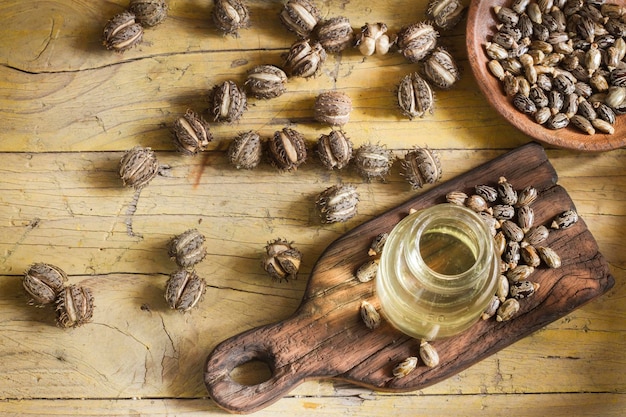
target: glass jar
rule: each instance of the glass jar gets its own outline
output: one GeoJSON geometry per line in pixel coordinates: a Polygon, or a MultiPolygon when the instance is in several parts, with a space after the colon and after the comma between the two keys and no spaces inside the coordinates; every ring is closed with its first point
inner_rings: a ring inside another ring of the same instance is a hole
{"type": "Polygon", "coordinates": [[[436,205],[409,215],[400,221],[389,234],[381,255],[376,283],[376,290],[384,317],[397,329],[412,337],[429,340],[448,337],[459,333],[468,328],[477,321],[495,294],[499,269],[499,260],[494,248],[494,240],[487,225],[478,214],[465,207],[446,203],[436,205]]]}

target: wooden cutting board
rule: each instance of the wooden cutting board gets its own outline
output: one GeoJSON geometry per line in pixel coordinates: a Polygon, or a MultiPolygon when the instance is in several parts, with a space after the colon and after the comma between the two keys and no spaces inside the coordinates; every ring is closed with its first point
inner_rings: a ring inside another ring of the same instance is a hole
{"type": "Polygon", "coordinates": [[[408,391],[420,389],[454,375],[608,291],[614,284],[608,265],[582,218],[570,229],[553,231],[547,243],[562,257],[562,267],[558,269],[538,268],[530,278],[542,286],[533,296],[520,302],[522,310],[509,322],[498,322],[493,319],[479,322],[465,332],[451,338],[432,342],[441,357],[439,366],[431,369],[421,365],[405,378],[395,379],[392,375],[393,367],[408,356],[417,356],[419,341],[404,335],[385,323],[373,331],[366,328],[360,317],[359,309],[362,300],[368,300],[378,307],[374,281],[362,284],[353,276],[356,269],[370,258],[367,253],[372,239],[381,232],[388,232],[412,209],[420,209],[444,202],[446,193],[456,190],[472,193],[476,184],[495,184],[500,176],[505,176],[518,190],[533,184],[540,192],[539,198],[533,205],[537,224],[548,225],[554,216],[575,206],[564,188],[556,184],[557,176],[541,145],[533,143],[518,148],[441,185],[357,227],[332,243],[319,258],[313,269],[301,305],[289,319],[244,332],[219,344],[208,357],[204,371],[205,382],[210,396],[221,407],[233,413],[250,413],[270,405],[306,379],[336,378],[381,391],[408,391]],[[230,374],[233,369],[252,360],[260,360],[268,364],[273,374],[268,380],[253,386],[242,385],[232,380],[230,374]]]}

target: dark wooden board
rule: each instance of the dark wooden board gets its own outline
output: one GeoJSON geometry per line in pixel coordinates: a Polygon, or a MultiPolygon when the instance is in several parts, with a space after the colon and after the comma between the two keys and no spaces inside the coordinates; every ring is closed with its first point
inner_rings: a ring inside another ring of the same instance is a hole
{"type": "Polygon", "coordinates": [[[542,285],[534,296],[522,301],[520,313],[511,321],[499,323],[493,319],[479,322],[462,334],[432,343],[440,354],[440,365],[435,368],[419,367],[405,378],[395,379],[392,375],[392,368],[405,357],[417,355],[419,341],[406,336],[385,323],[373,331],[367,329],[360,318],[359,310],[361,301],[366,299],[378,306],[373,282],[361,283],[353,276],[356,269],[368,259],[367,250],[374,236],[388,231],[413,208],[420,209],[445,201],[445,194],[456,189],[470,193],[477,184],[495,184],[500,176],[505,176],[518,190],[533,184],[541,193],[534,205],[537,224],[548,224],[555,215],[575,206],[565,190],[557,184],[557,176],[541,145],[532,143],[518,148],[437,187],[357,227],[332,243],[319,258],[312,271],[301,305],[289,319],[241,333],[219,344],[208,357],[205,368],[205,381],[210,397],[221,407],[233,413],[249,413],[270,405],[305,380],[321,378],[337,378],[382,391],[408,391],[422,388],[452,376],[577,308],[610,289],[615,284],[608,267],[583,219],[569,229],[551,232],[547,245],[559,252],[563,266],[558,269],[539,268],[531,278],[542,285]],[[273,373],[267,381],[251,386],[240,385],[231,379],[230,373],[234,368],[253,360],[266,361],[273,373]]]}

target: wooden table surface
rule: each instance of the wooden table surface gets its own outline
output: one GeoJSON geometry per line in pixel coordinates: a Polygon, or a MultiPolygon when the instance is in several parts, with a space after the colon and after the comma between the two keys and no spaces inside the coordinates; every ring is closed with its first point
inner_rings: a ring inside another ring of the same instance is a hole
{"type": "MultiPolygon", "coordinates": [[[[399,156],[415,145],[436,149],[441,157],[445,181],[529,141],[492,110],[480,94],[466,62],[463,25],[441,35],[440,43],[449,47],[463,68],[463,78],[451,91],[437,91],[435,115],[409,122],[397,109],[394,90],[401,77],[417,69],[396,53],[366,59],[353,50],[329,57],[319,78],[290,80],[287,94],[270,101],[251,100],[242,120],[234,125],[210,124],[215,138],[207,152],[192,158],[176,153],[170,133],[171,123],[189,107],[204,112],[209,87],[228,79],[243,83],[246,71],[257,64],[278,64],[294,39],[276,19],[283,1],[249,0],[253,26],[236,38],[219,35],[210,20],[210,0],[170,0],[169,18],[161,25],[146,31],[142,45],[121,55],[104,50],[99,39],[106,20],[125,9],[127,1],[57,0],[37,1],[3,0],[0,4],[0,390],[0,414],[26,416],[90,415],[199,416],[224,414],[207,396],[202,373],[206,356],[220,341],[254,327],[288,318],[300,304],[310,270],[326,246],[347,231],[416,195],[395,165],[386,183],[364,181],[352,170],[328,172],[311,152],[307,163],[295,172],[281,173],[265,162],[254,171],[238,171],[229,165],[225,150],[237,132],[253,129],[266,137],[288,125],[302,132],[311,145],[331,129],[312,120],[312,103],[321,90],[347,92],[355,105],[345,129],[357,147],[368,142],[385,144],[399,156]],[[55,327],[53,309],[30,307],[21,285],[22,274],[32,262],[53,263],[68,272],[70,282],[90,287],[97,304],[92,322],[74,330],[55,327]],[[196,269],[209,285],[199,308],[183,315],[168,308],[163,298],[165,281],[175,267],[164,248],[170,237],[195,227],[206,235],[209,255],[196,269]],[[127,236],[124,216],[134,191],[122,186],[117,169],[122,152],[137,145],[152,147],[161,164],[169,165],[168,175],[155,178],[141,193],[133,226],[144,238],[127,236]],[[358,216],[344,224],[321,225],[313,202],[318,193],[337,182],[357,184],[361,197],[358,216]],[[265,243],[279,236],[292,240],[305,256],[298,280],[273,283],[259,265],[265,243]]],[[[308,381],[257,415],[448,416],[623,416],[626,402],[626,149],[594,154],[547,148],[548,156],[610,265],[617,284],[608,293],[454,377],[420,391],[400,394],[376,392],[338,381],[308,381]]],[[[317,1],[325,17],[345,15],[356,29],[367,22],[386,22],[391,31],[423,19],[427,1],[317,1]]],[[[238,370],[239,380],[253,382],[265,375],[260,366],[238,370]]]]}

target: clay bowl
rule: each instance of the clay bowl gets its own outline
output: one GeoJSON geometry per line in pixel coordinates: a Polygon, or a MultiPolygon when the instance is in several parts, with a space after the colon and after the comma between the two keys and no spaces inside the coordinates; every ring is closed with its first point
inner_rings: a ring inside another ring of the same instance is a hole
{"type": "Polygon", "coordinates": [[[585,151],[603,151],[615,149],[626,146],[626,115],[617,116],[615,126],[615,133],[611,135],[598,133],[591,135],[584,134],[572,126],[557,130],[551,130],[536,123],[531,117],[521,113],[513,105],[510,98],[505,95],[501,83],[490,72],[487,66],[489,59],[485,54],[484,45],[495,31],[496,18],[492,8],[497,5],[510,7],[512,0],[472,0],[468,12],[466,38],[466,45],[471,68],[480,89],[493,108],[515,127],[527,135],[541,142],[557,147],[585,151]]]}

